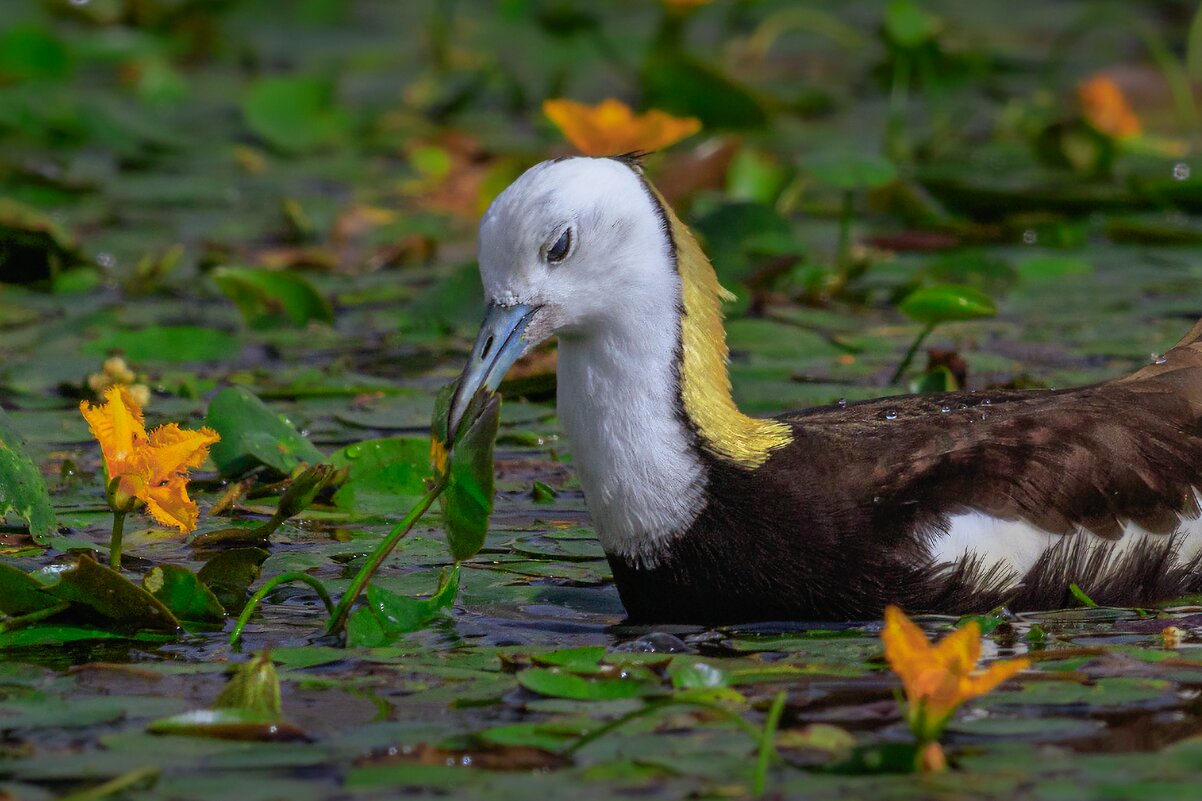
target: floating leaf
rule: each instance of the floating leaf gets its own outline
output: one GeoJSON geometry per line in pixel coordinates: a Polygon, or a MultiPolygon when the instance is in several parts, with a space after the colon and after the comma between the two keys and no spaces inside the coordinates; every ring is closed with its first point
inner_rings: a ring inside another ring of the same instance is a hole
{"type": "Polygon", "coordinates": [[[884,157],[870,154],[844,153],[824,153],[804,161],[802,166],[814,179],[829,187],[845,191],[867,190],[886,186],[897,180],[897,171],[893,163],[884,157]]]}
{"type": "Polygon", "coordinates": [[[43,477],[26,452],[25,444],[7,413],[0,409],[0,517],[10,513],[15,513],[27,522],[31,534],[37,539],[53,533],[56,529],[56,518],[43,477]]]}
{"type": "Polygon", "coordinates": [[[417,599],[397,594],[376,585],[369,585],[366,590],[367,604],[350,618],[347,631],[347,644],[351,647],[376,647],[394,642],[404,634],[422,629],[453,605],[459,589],[460,568],[456,566],[441,577],[439,587],[435,594],[426,599],[417,599]]]}
{"type": "Polygon", "coordinates": [[[884,21],[884,29],[889,40],[898,46],[907,49],[915,49],[936,38],[942,30],[944,24],[940,18],[924,9],[913,0],[891,0],[885,8],[884,21]]]}
{"type": "Polygon", "coordinates": [[[627,699],[641,697],[661,692],[657,686],[639,681],[623,679],[587,679],[575,674],[554,669],[540,668],[529,668],[518,673],[517,679],[521,685],[532,692],[552,697],[591,701],[627,699]]]}
{"type": "Polygon", "coordinates": [[[998,311],[992,299],[980,291],[970,287],[953,285],[941,285],[916,290],[905,298],[898,307],[901,311],[915,321],[930,325],[952,321],[962,321],[994,316],[998,311]]]}
{"type": "Polygon", "coordinates": [[[264,78],[251,85],[242,99],[242,111],[247,124],[258,136],[279,150],[292,154],[310,152],[332,144],[341,138],[347,126],[347,118],[344,112],[335,106],[332,84],[320,78],[300,76],[264,78]]]}
{"type": "Polygon", "coordinates": [[[90,553],[77,556],[69,563],[49,568],[41,572],[48,578],[56,581],[46,586],[45,591],[53,597],[89,608],[115,626],[130,630],[176,631],[179,627],[178,620],[164,604],[144,589],[133,584],[121,574],[96,562],[90,553]]]}
{"type": "Polygon", "coordinates": [[[284,742],[308,739],[302,729],[277,717],[241,709],[212,709],[208,710],[195,710],[155,721],[146,728],[149,733],[163,735],[177,735],[239,741],[284,742]]]}
{"type": "Polygon", "coordinates": [[[166,564],[152,567],[143,578],[143,587],[166,606],[179,620],[206,623],[223,623],[225,616],[225,610],[213,592],[190,570],[179,565],[166,564]]]}
{"type": "Polygon", "coordinates": [[[211,402],[206,417],[206,424],[221,434],[221,440],[211,448],[211,457],[224,476],[238,476],[260,465],[266,465],[283,474],[289,474],[302,463],[314,463],[322,461],[324,457],[289,421],[273,412],[251,392],[241,387],[231,387],[221,391],[211,402]]]}
{"type": "Polygon", "coordinates": [[[361,513],[401,513],[426,491],[425,480],[429,475],[429,440],[412,437],[392,437],[361,442],[350,445],[331,455],[328,461],[332,466],[349,469],[349,475],[333,498],[338,507],[361,513]]]}
{"type": "Polygon", "coordinates": [[[59,602],[43,591],[43,585],[25,572],[4,562],[0,562],[0,614],[13,617],[25,615],[54,607],[59,602]]]}
{"type": "Polygon", "coordinates": [[[211,328],[190,325],[168,326],[154,325],[139,329],[119,329],[105,331],[96,338],[84,344],[83,351],[103,357],[119,351],[128,359],[135,362],[214,362],[227,359],[239,349],[238,340],[231,334],[211,328]]]}
{"type": "Polygon", "coordinates": [[[331,324],[333,320],[333,310],[328,300],[323,296],[302,276],[291,272],[233,267],[220,267],[212,272],[212,277],[221,289],[239,308],[247,322],[258,328],[268,328],[282,324],[304,326],[313,321],[331,324]]]}
{"type": "Polygon", "coordinates": [[[198,580],[210,589],[224,609],[233,613],[240,612],[247,599],[250,585],[260,576],[262,563],[268,558],[269,552],[260,548],[249,547],[226,550],[209,560],[197,573],[198,580]]]}

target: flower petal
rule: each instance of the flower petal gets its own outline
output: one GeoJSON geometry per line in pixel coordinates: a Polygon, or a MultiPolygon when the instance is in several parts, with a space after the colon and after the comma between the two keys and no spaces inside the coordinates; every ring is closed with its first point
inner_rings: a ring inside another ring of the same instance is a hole
{"type": "Polygon", "coordinates": [[[126,473],[134,453],[145,442],[146,434],[142,409],[122,386],[112,386],[105,393],[104,404],[93,405],[85,401],[80,403],[80,410],[101,447],[107,474],[111,476],[126,473]]]}
{"type": "Polygon", "coordinates": [[[936,656],[948,670],[959,676],[968,676],[975,668],[980,655],[981,645],[981,636],[979,624],[974,620],[945,636],[935,647],[936,656]]]}
{"type": "Polygon", "coordinates": [[[181,476],[177,476],[159,485],[148,487],[146,500],[147,509],[156,521],[165,526],[174,526],[185,534],[195,529],[199,514],[198,506],[187,496],[187,480],[181,476]]]}
{"type": "Polygon", "coordinates": [[[965,680],[961,692],[965,699],[982,695],[989,692],[1016,674],[1030,666],[1030,661],[1025,658],[1008,660],[1001,660],[993,662],[986,670],[965,680]]]}
{"type": "Polygon", "coordinates": [[[205,427],[197,431],[185,430],[173,422],[155,428],[149,435],[147,463],[150,473],[151,483],[156,484],[176,474],[201,465],[207,457],[209,447],[220,440],[220,436],[210,428],[205,427]]]}
{"type": "Polygon", "coordinates": [[[696,118],[679,118],[655,109],[639,116],[626,104],[611,98],[593,106],[566,99],[552,99],[544,102],[543,109],[546,115],[581,153],[592,156],[607,156],[643,150],[649,151],[664,148],[697,132],[702,126],[696,118]]]}

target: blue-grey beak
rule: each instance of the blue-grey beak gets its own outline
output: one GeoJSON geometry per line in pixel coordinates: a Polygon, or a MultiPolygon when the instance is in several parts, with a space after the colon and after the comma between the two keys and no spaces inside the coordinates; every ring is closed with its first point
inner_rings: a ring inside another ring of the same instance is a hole
{"type": "Polygon", "coordinates": [[[495,391],[512,365],[523,353],[527,344],[523,334],[537,307],[521,304],[505,306],[490,303],[468,362],[461,376],[451,404],[448,422],[448,435],[453,439],[472,399],[482,386],[495,391]]]}

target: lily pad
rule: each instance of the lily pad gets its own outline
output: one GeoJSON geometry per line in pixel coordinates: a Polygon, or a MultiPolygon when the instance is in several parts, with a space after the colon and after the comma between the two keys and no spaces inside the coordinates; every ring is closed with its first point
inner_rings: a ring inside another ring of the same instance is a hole
{"type": "Polygon", "coordinates": [[[210,403],[205,422],[221,435],[221,440],[213,445],[210,452],[212,459],[224,476],[238,476],[260,465],[265,465],[287,475],[303,463],[321,462],[325,457],[286,418],[273,412],[248,390],[240,387],[231,387],[221,391],[210,403]]]}
{"type": "Polygon", "coordinates": [[[7,413],[0,409],[0,515],[15,513],[26,521],[33,536],[37,539],[53,533],[56,528],[56,518],[45,483],[38,469],[27,454],[25,442],[17,431],[7,413]]]}

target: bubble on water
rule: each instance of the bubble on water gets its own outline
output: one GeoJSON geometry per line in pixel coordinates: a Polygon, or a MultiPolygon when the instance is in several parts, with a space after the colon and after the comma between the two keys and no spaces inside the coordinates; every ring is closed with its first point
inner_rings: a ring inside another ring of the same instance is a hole
{"type": "Polygon", "coordinates": [[[111,269],[115,266],[117,262],[115,256],[108,252],[99,252],[96,257],[96,261],[102,268],[111,269]]]}
{"type": "Polygon", "coordinates": [[[1190,177],[1191,169],[1187,163],[1179,162],[1172,167],[1172,175],[1175,180],[1182,181],[1186,180],[1190,177]]]}
{"type": "Polygon", "coordinates": [[[1038,240],[1038,235],[1034,229],[1025,229],[1022,234],[1022,240],[1024,244],[1031,245],[1036,244],[1038,240]]]}

